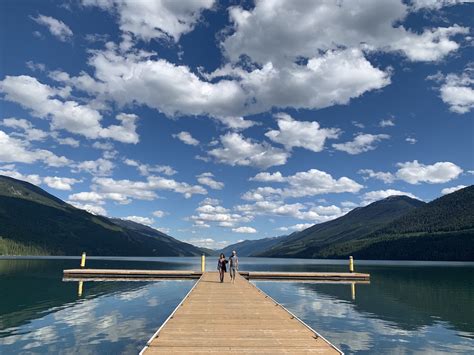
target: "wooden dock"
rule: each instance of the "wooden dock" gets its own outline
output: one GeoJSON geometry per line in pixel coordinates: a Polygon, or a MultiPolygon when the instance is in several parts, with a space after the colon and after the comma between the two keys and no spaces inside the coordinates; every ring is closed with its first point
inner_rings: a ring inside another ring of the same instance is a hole
{"type": "Polygon", "coordinates": [[[148,342],[140,354],[201,354],[218,353],[253,354],[342,354],[338,349],[286,309],[249,282],[242,276],[238,275],[234,284],[230,283],[228,273],[224,284],[219,282],[217,272],[205,272],[187,295],[161,327],[156,332],[148,342]]]}
{"type": "MultiPolygon", "coordinates": [[[[198,279],[202,276],[202,272],[181,270],[133,270],[111,269],[68,269],[63,272],[65,281],[119,281],[123,280],[132,281],[148,281],[172,279],[198,279]]],[[[316,272],[272,272],[242,271],[238,273],[247,280],[296,281],[325,282],[339,282],[337,283],[347,282],[368,283],[371,275],[363,273],[316,272]]]]}

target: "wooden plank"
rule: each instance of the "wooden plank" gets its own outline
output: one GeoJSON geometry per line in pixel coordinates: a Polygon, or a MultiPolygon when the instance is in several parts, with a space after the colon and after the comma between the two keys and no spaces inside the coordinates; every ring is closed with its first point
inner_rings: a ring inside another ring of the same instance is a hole
{"type": "Polygon", "coordinates": [[[159,329],[141,352],[143,354],[204,354],[221,352],[259,354],[339,354],[342,353],[320,335],[267,295],[249,282],[243,276],[238,275],[234,284],[227,279],[224,283],[219,283],[217,272],[205,272],[200,279],[165,323],[159,329]]]}

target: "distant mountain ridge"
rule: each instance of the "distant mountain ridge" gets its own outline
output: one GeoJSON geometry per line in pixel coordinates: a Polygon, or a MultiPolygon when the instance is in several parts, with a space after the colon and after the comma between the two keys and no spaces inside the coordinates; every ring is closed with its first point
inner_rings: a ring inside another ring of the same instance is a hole
{"type": "Polygon", "coordinates": [[[378,229],[390,222],[419,207],[425,205],[425,202],[405,196],[391,196],[384,199],[372,203],[364,207],[358,207],[349,212],[345,215],[333,220],[315,225],[302,231],[293,233],[270,249],[256,255],[274,256],[283,257],[314,257],[318,251],[326,246],[357,239],[378,229]]]}
{"type": "MultiPolygon", "coordinates": [[[[250,252],[249,256],[312,258],[345,258],[351,255],[361,259],[436,260],[455,260],[474,261],[474,186],[470,186],[427,203],[405,196],[392,196],[363,207],[359,207],[334,220],[318,224],[299,232],[295,232],[274,242],[264,251],[250,252]]],[[[239,254],[239,246],[251,241],[250,245],[258,245],[267,239],[247,241],[228,246],[228,250],[235,249],[239,254]]]]}
{"type": "Polygon", "coordinates": [[[22,254],[29,253],[59,255],[78,255],[84,251],[92,255],[145,256],[190,256],[201,255],[204,251],[193,245],[182,242],[152,228],[133,222],[93,215],[85,211],[74,207],[61,200],[38,187],[27,182],[0,175],[0,254],[22,254]]]}
{"type": "Polygon", "coordinates": [[[231,254],[233,250],[238,250],[238,255],[243,257],[252,256],[259,253],[267,250],[279,242],[287,236],[281,236],[279,237],[267,238],[255,240],[245,240],[228,246],[222,249],[217,251],[217,253],[223,253],[227,256],[231,254]]]}

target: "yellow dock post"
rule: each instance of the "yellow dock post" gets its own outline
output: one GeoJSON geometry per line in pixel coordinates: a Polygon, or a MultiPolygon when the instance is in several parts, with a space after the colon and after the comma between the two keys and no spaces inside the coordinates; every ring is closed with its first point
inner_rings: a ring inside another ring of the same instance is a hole
{"type": "Polygon", "coordinates": [[[81,297],[83,292],[83,281],[79,281],[78,286],[78,296],[81,297]]]}
{"type": "Polygon", "coordinates": [[[82,254],[80,267],[83,268],[85,267],[86,259],[86,254],[84,251],[82,254]]]}
{"type": "Polygon", "coordinates": [[[351,284],[351,292],[352,300],[355,300],[356,296],[356,291],[355,284],[353,281],[351,284]]]}
{"type": "Polygon", "coordinates": [[[351,255],[349,258],[349,269],[352,274],[354,271],[354,265],[353,258],[351,255]]]}
{"type": "Polygon", "coordinates": [[[204,274],[205,270],[205,254],[202,254],[201,259],[201,272],[203,272],[204,274]]]}

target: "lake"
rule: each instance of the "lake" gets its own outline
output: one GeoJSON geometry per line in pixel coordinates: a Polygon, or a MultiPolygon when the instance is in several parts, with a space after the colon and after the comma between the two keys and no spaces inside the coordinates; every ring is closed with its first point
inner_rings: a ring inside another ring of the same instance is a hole
{"type": "MultiPolygon", "coordinates": [[[[354,300],[350,284],[341,284],[255,281],[256,285],[299,317],[347,354],[426,354],[472,354],[474,349],[474,263],[369,261],[356,261],[356,271],[371,273],[370,285],[356,285],[354,300]]],[[[35,353],[136,354],[177,305],[196,281],[122,282],[84,282],[82,297],[78,295],[78,282],[62,282],[62,269],[78,268],[79,257],[67,258],[0,258],[0,354],[35,353]]],[[[286,259],[240,258],[241,271],[347,271],[347,261],[286,259]]],[[[134,268],[200,270],[200,258],[87,258],[87,268],[134,268]]],[[[215,258],[207,258],[207,270],[215,270],[215,258]]]]}

